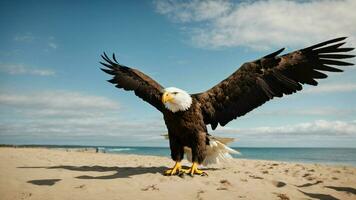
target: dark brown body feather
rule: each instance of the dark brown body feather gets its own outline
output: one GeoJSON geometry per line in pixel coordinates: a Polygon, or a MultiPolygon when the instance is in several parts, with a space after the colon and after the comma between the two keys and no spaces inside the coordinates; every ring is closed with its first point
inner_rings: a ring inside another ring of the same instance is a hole
{"type": "Polygon", "coordinates": [[[116,87],[134,91],[136,95],[152,105],[162,112],[168,130],[172,159],[176,161],[183,159],[184,151],[184,146],[190,147],[192,150],[193,161],[201,163],[204,159],[206,155],[206,145],[209,144],[207,129],[206,125],[210,124],[214,130],[219,123],[222,127],[232,120],[247,113],[275,97],[280,97],[294,93],[302,89],[302,84],[318,85],[317,79],[322,79],[328,76],[322,72],[328,71],[331,72],[339,72],[343,71],[333,66],[354,65],[340,60],[341,59],[355,57],[351,55],[339,54],[353,50],[352,48],[342,48],[344,38],[337,38],[303,49],[281,56],[277,56],[284,50],[282,49],[257,60],[243,64],[239,69],[226,79],[204,93],[195,94],[191,95],[193,102],[190,108],[186,111],[181,111],[174,113],[166,109],[161,101],[164,88],[151,78],[139,71],[119,64],[113,55],[114,62],[104,54],[103,59],[108,63],[101,63],[110,69],[101,69],[115,77],[108,81],[116,85],[116,87]]]}
{"type": "Polygon", "coordinates": [[[206,144],[210,144],[207,135],[207,130],[201,110],[201,106],[199,102],[194,98],[191,107],[186,111],[181,111],[174,113],[168,110],[163,113],[166,126],[167,126],[169,137],[171,152],[172,159],[178,161],[183,159],[184,153],[184,146],[192,148],[192,160],[201,163],[204,159],[206,155],[206,144]]]}

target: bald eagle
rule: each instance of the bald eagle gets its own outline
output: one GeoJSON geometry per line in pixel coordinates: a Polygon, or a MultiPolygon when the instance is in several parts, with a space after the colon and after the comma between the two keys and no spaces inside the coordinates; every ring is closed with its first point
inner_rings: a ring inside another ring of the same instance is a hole
{"type": "Polygon", "coordinates": [[[334,66],[345,66],[354,64],[339,60],[354,57],[354,55],[343,54],[354,49],[342,47],[346,36],[327,41],[302,49],[283,55],[279,55],[284,48],[254,61],[245,63],[231,75],[207,91],[195,94],[189,94],[184,90],[173,87],[165,88],[148,76],[138,70],[119,64],[113,53],[112,60],[104,53],[102,57],[105,62],[99,62],[106,67],[103,71],[114,77],[108,81],[118,88],[134,92],[139,97],[153,106],[162,113],[167,128],[171,153],[171,158],[176,162],[172,169],[165,171],[165,175],[174,175],[181,173],[196,174],[201,175],[206,173],[197,168],[209,156],[207,148],[212,142],[206,126],[210,124],[212,129],[216,129],[218,125],[222,126],[260,106],[271,99],[285,95],[289,95],[301,90],[303,84],[318,85],[317,79],[323,79],[328,76],[323,72],[343,72],[334,66]],[[184,155],[184,150],[187,146],[191,151],[192,166],[187,169],[182,169],[181,162],[184,155]]]}

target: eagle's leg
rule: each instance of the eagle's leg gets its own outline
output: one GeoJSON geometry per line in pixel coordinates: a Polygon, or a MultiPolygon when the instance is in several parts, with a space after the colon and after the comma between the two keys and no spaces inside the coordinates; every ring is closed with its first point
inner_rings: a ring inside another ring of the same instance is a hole
{"type": "Polygon", "coordinates": [[[173,168],[170,169],[165,171],[164,174],[167,175],[174,175],[178,174],[182,171],[182,167],[180,162],[178,160],[173,167],[173,168]]]}
{"type": "Polygon", "coordinates": [[[170,136],[170,140],[171,158],[176,162],[172,169],[170,169],[165,171],[164,174],[165,175],[176,175],[181,173],[182,172],[182,168],[181,161],[183,158],[184,154],[184,150],[183,146],[179,145],[181,144],[177,142],[176,138],[170,136]]]}
{"type": "Polygon", "coordinates": [[[199,164],[197,162],[193,162],[192,166],[188,169],[184,170],[184,172],[192,176],[195,174],[200,175],[207,175],[207,173],[203,171],[198,169],[199,164]]]}
{"type": "Polygon", "coordinates": [[[192,149],[192,166],[188,169],[183,171],[186,173],[192,176],[195,174],[200,175],[207,175],[207,173],[203,171],[198,169],[199,164],[201,164],[204,160],[206,157],[207,152],[206,149],[206,134],[204,133],[200,133],[195,136],[197,137],[196,141],[198,141],[196,145],[192,146],[191,151],[192,149]]]}

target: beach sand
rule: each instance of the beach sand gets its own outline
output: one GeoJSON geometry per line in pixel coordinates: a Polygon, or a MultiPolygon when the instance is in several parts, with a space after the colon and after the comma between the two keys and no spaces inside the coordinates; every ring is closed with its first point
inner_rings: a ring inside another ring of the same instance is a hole
{"type": "Polygon", "coordinates": [[[315,164],[304,164],[269,161],[236,159],[221,169],[210,168],[206,169],[208,176],[199,176],[191,177],[187,175],[182,177],[176,176],[163,176],[162,172],[175,163],[169,158],[152,156],[124,155],[89,152],[62,151],[58,150],[41,148],[5,148],[0,148],[0,200],[7,200],[44,199],[42,200],[63,199],[69,200],[74,199],[101,199],[105,200],[136,199],[154,200],[159,199],[195,199],[200,200],[217,199],[221,200],[226,199],[326,199],[330,200],[341,199],[356,199],[356,167],[348,166],[334,166],[315,164]]]}

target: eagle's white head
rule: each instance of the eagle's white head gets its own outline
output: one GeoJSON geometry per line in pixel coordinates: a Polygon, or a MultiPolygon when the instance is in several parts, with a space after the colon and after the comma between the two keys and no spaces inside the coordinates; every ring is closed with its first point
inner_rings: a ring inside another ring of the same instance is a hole
{"type": "Polygon", "coordinates": [[[178,88],[172,87],[168,87],[170,88],[165,88],[162,97],[162,101],[166,108],[174,113],[178,111],[185,111],[189,109],[192,103],[192,99],[190,95],[185,91],[178,88]]]}

